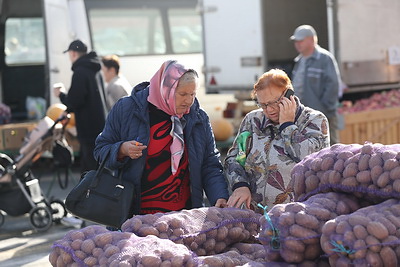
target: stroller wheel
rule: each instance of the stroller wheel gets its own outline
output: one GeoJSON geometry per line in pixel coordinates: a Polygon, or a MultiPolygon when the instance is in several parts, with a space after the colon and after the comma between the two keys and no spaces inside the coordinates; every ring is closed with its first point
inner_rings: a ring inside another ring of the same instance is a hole
{"type": "Polygon", "coordinates": [[[50,208],[37,206],[33,208],[30,212],[30,221],[32,225],[36,230],[40,231],[44,231],[48,230],[51,226],[53,221],[52,218],[52,214],[49,209],[50,208]]]}
{"type": "Polygon", "coordinates": [[[64,202],[60,200],[56,199],[50,202],[50,205],[52,213],[53,222],[57,223],[58,224],[60,223],[61,219],[67,215],[67,213],[64,202]]]}

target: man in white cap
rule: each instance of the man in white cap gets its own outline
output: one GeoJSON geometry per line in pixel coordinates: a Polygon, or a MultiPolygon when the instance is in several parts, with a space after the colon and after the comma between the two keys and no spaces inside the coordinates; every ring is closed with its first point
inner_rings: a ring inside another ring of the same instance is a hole
{"type": "Polygon", "coordinates": [[[295,29],[294,33],[289,39],[294,41],[294,45],[299,54],[295,59],[295,64],[292,75],[293,86],[296,94],[304,105],[323,112],[328,119],[329,123],[331,145],[339,142],[337,110],[338,104],[338,94],[341,80],[338,65],[333,55],[325,49],[321,48],[318,44],[318,39],[315,29],[309,25],[301,25],[295,29]]]}

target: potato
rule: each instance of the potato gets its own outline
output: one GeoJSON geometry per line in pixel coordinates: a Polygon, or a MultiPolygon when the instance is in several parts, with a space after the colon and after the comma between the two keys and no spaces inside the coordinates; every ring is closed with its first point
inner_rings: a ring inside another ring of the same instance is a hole
{"type": "Polygon", "coordinates": [[[372,181],[376,184],[379,177],[383,172],[384,171],[382,167],[383,166],[378,165],[374,166],[371,170],[371,177],[372,181]]]}
{"type": "Polygon", "coordinates": [[[146,256],[142,256],[141,260],[141,264],[145,267],[156,267],[160,266],[162,262],[160,258],[156,256],[150,255],[144,255],[146,256]]]}
{"type": "Polygon", "coordinates": [[[57,264],[57,260],[59,257],[58,252],[57,254],[56,250],[52,250],[49,255],[49,261],[52,266],[58,266],[57,264]]]}
{"type": "Polygon", "coordinates": [[[359,171],[365,171],[369,169],[369,161],[371,157],[371,155],[367,154],[365,154],[360,156],[360,159],[358,163],[358,167],[359,171]]]}
{"type": "Polygon", "coordinates": [[[282,226],[291,226],[295,221],[295,213],[291,212],[285,212],[280,215],[280,217],[278,214],[279,220],[279,225],[282,226]]]}
{"type": "Polygon", "coordinates": [[[335,162],[334,158],[328,156],[328,157],[323,158],[321,164],[322,165],[320,167],[322,171],[326,171],[334,168],[333,167],[333,166],[335,162]]]}
{"type": "Polygon", "coordinates": [[[396,232],[396,227],[390,220],[386,218],[381,215],[381,216],[376,219],[376,221],[380,222],[387,230],[389,234],[390,235],[394,235],[396,232]]]}
{"type": "Polygon", "coordinates": [[[360,214],[354,213],[356,214],[353,214],[349,215],[348,220],[349,224],[353,226],[353,227],[357,225],[361,225],[366,227],[371,220],[367,217],[364,216],[360,214]]]}
{"type": "Polygon", "coordinates": [[[305,251],[304,256],[306,260],[314,260],[318,258],[322,253],[322,251],[320,245],[321,244],[312,244],[314,245],[309,245],[307,246],[305,251]]]}
{"type": "Polygon", "coordinates": [[[353,231],[357,239],[364,240],[368,235],[368,233],[365,227],[361,225],[356,225],[353,227],[353,231]]]}
{"type": "Polygon", "coordinates": [[[382,248],[380,252],[380,257],[382,260],[384,266],[398,266],[398,260],[396,254],[392,248],[388,246],[386,246],[382,248]]]}
{"type": "Polygon", "coordinates": [[[323,225],[322,230],[323,234],[327,236],[329,236],[334,233],[335,233],[338,222],[335,220],[329,220],[323,225]]]}
{"type": "Polygon", "coordinates": [[[311,215],[307,214],[303,211],[302,211],[295,214],[295,222],[300,225],[307,228],[314,230],[320,229],[319,228],[319,220],[315,217],[311,215]]]}
{"type": "Polygon", "coordinates": [[[381,188],[384,188],[389,182],[390,181],[389,172],[383,172],[378,178],[376,185],[381,188]]]}
{"type": "Polygon", "coordinates": [[[355,234],[350,230],[346,231],[343,235],[343,243],[348,244],[354,244],[354,243],[356,240],[355,234]]]}
{"type": "Polygon", "coordinates": [[[338,159],[334,164],[334,170],[340,173],[342,173],[344,169],[344,159],[338,159]]]}
{"type": "Polygon", "coordinates": [[[318,236],[317,232],[314,231],[306,228],[299,225],[293,224],[289,229],[290,234],[297,238],[301,238],[305,240],[302,242],[306,243],[306,244],[315,242],[316,237],[318,236]],[[307,242],[307,240],[310,240],[310,242],[307,242]]]}
{"type": "Polygon", "coordinates": [[[390,173],[389,175],[392,180],[396,180],[400,179],[400,166],[398,166],[396,167],[391,170],[390,169],[390,173]]]}
{"type": "Polygon", "coordinates": [[[305,176],[301,177],[303,178],[297,177],[295,177],[294,182],[293,189],[295,193],[295,195],[298,195],[304,192],[305,192],[305,182],[304,178],[305,176]]]}
{"type": "Polygon", "coordinates": [[[382,267],[383,267],[383,263],[381,257],[377,254],[370,251],[368,251],[366,255],[366,260],[369,265],[367,266],[382,267]]]}
{"type": "Polygon", "coordinates": [[[234,227],[230,229],[229,230],[228,237],[232,239],[233,240],[240,240],[242,233],[243,229],[239,227],[234,227]]]}
{"type": "Polygon", "coordinates": [[[93,240],[91,239],[87,239],[83,241],[81,245],[81,250],[87,254],[91,254],[93,249],[94,249],[96,245],[95,244],[93,240]]]}
{"type": "Polygon", "coordinates": [[[368,143],[364,144],[361,148],[360,151],[361,154],[372,154],[374,150],[374,147],[372,143],[368,143]]]}
{"type": "Polygon", "coordinates": [[[353,250],[354,248],[355,252],[355,255],[353,256],[357,259],[361,259],[365,258],[367,251],[367,247],[365,241],[363,239],[359,239],[354,242],[353,250]]]}
{"type": "Polygon", "coordinates": [[[113,245],[111,245],[107,247],[104,252],[104,255],[108,258],[114,254],[116,254],[120,252],[120,250],[117,246],[113,245]]]}
{"type": "Polygon", "coordinates": [[[318,177],[319,176],[313,175],[309,175],[305,180],[305,188],[306,192],[309,192],[315,189],[319,186],[320,181],[318,177]]]}
{"type": "Polygon", "coordinates": [[[203,245],[203,247],[206,251],[207,252],[213,251],[215,248],[216,243],[215,239],[212,238],[207,240],[206,241],[203,245]]]}
{"type": "Polygon", "coordinates": [[[97,264],[97,258],[90,256],[84,259],[84,261],[85,265],[88,266],[93,266],[97,264]]]}
{"type": "Polygon", "coordinates": [[[342,177],[340,173],[334,170],[329,170],[331,171],[327,171],[326,174],[328,176],[327,179],[327,183],[332,184],[339,184],[341,181],[342,177]]]}
{"type": "Polygon", "coordinates": [[[369,247],[368,249],[373,252],[379,252],[381,249],[381,243],[378,239],[371,235],[368,235],[365,239],[365,241],[368,247],[369,247]]]}
{"type": "Polygon", "coordinates": [[[348,177],[343,179],[341,184],[344,186],[348,187],[352,188],[350,187],[355,187],[359,185],[358,181],[357,181],[356,177],[352,176],[353,177],[348,177]]]}
{"type": "Polygon", "coordinates": [[[109,233],[105,233],[97,235],[94,237],[94,241],[96,245],[96,247],[103,247],[107,244],[110,244],[112,242],[113,238],[113,236],[111,232],[107,232],[109,233]]]}
{"type": "Polygon", "coordinates": [[[284,260],[285,261],[289,263],[299,263],[303,261],[304,261],[304,253],[301,253],[292,251],[285,249],[286,250],[281,250],[280,255],[284,260]]]}
{"type": "Polygon", "coordinates": [[[331,219],[331,212],[325,208],[316,206],[311,206],[311,205],[306,208],[306,213],[314,216],[318,219],[320,220],[327,221],[331,219]]]}
{"type": "Polygon", "coordinates": [[[387,215],[385,217],[397,227],[395,228],[400,228],[400,218],[391,214],[387,215]]]}
{"type": "Polygon", "coordinates": [[[79,250],[83,241],[84,240],[78,239],[74,240],[71,242],[71,248],[74,250],[79,250]]]}
{"type": "Polygon", "coordinates": [[[394,159],[389,159],[384,161],[383,169],[386,171],[390,171],[395,168],[399,166],[398,160],[394,159]]]}
{"type": "Polygon", "coordinates": [[[352,228],[347,220],[342,220],[337,223],[336,229],[336,233],[341,234],[343,234],[351,229],[352,229],[352,228]]]}
{"type": "Polygon", "coordinates": [[[337,159],[341,159],[346,160],[354,155],[353,152],[346,150],[344,150],[342,151],[337,154],[337,159]]]}
{"type": "Polygon", "coordinates": [[[357,164],[355,165],[358,170],[358,163],[360,159],[361,155],[359,154],[354,154],[353,156],[345,160],[344,165],[345,169],[346,167],[347,166],[352,163],[353,163],[357,164]]]}
{"type": "Polygon", "coordinates": [[[382,240],[388,237],[389,233],[387,228],[381,223],[376,221],[372,221],[368,223],[366,228],[368,233],[378,239],[382,240]]]}
{"type": "Polygon", "coordinates": [[[348,164],[345,168],[343,172],[343,176],[344,178],[356,176],[358,172],[358,165],[355,163],[352,163],[348,164]]]}
{"type": "Polygon", "coordinates": [[[380,155],[378,154],[373,154],[370,159],[369,162],[369,168],[371,169],[375,166],[380,165],[378,166],[383,166],[383,161],[380,155]]]}
{"type": "Polygon", "coordinates": [[[70,237],[72,241],[77,240],[82,240],[82,242],[85,238],[85,234],[84,233],[79,231],[80,230],[73,230],[75,231],[71,231],[69,234],[70,237]]]}
{"type": "Polygon", "coordinates": [[[88,255],[84,252],[80,250],[75,250],[77,251],[74,251],[75,256],[81,260],[84,260],[87,256],[88,255]]]}
{"type": "Polygon", "coordinates": [[[335,209],[336,214],[340,215],[347,214],[351,213],[352,212],[351,208],[345,201],[341,200],[340,199],[337,203],[336,210],[335,209]]]}
{"type": "Polygon", "coordinates": [[[155,227],[151,226],[142,226],[137,232],[138,236],[144,237],[150,235],[159,236],[159,232],[155,227]]]}
{"type": "Polygon", "coordinates": [[[322,159],[320,158],[313,158],[315,159],[311,162],[310,166],[309,166],[312,171],[317,172],[321,170],[322,159]]]}
{"type": "Polygon", "coordinates": [[[292,212],[296,213],[304,210],[305,209],[305,205],[303,203],[299,202],[289,202],[291,203],[287,203],[287,205],[285,207],[285,211],[288,212],[292,212]]]}
{"type": "Polygon", "coordinates": [[[371,176],[371,172],[367,170],[363,170],[365,171],[361,171],[356,174],[356,178],[357,182],[361,183],[362,184],[367,184],[371,182],[372,181],[371,176]]]}

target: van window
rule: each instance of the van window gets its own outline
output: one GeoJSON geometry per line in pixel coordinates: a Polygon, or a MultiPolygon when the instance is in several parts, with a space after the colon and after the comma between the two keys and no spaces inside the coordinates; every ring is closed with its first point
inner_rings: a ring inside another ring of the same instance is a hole
{"type": "Polygon", "coordinates": [[[15,65],[38,64],[44,64],[45,60],[45,39],[43,18],[10,18],[6,20],[5,27],[5,46],[4,44],[5,62],[8,65],[15,65]]]}
{"type": "Polygon", "coordinates": [[[169,9],[169,17],[171,32],[172,45],[174,53],[201,53],[202,49],[202,29],[200,16],[196,14],[194,9],[169,9]]]}
{"type": "Polygon", "coordinates": [[[155,9],[138,10],[128,9],[118,9],[98,10],[94,9],[89,11],[89,16],[94,48],[98,54],[102,55],[111,54],[117,54],[121,56],[133,55],[162,54],[166,53],[166,47],[160,12],[155,9]]]}

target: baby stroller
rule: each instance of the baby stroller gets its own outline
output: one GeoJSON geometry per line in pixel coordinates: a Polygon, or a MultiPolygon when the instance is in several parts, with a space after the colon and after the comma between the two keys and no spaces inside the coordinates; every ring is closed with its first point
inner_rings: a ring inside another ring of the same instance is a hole
{"type": "MultiPolygon", "coordinates": [[[[34,229],[41,231],[45,231],[49,229],[53,222],[58,223],[68,214],[63,201],[56,199],[49,201],[43,194],[39,184],[39,180],[35,178],[30,168],[35,161],[40,158],[43,152],[52,148],[55,142],[63,138],[64,130],[65,126],[68,122],[69,117],[65,116],[60,117],[54,121],[46,115],[26,137],[23,144],[14,160],[4,153],[0,153],[0,209],[11,216],[19,216],[29,213],[30,222],[34,229]]],[[[5,219],[3,214],[0,210],[0,226],[3,225],[5,219]]]]}

